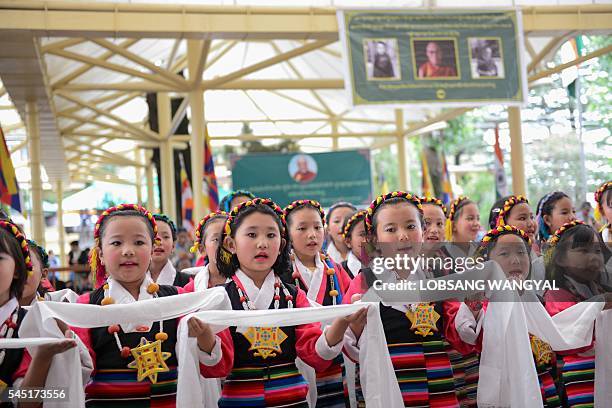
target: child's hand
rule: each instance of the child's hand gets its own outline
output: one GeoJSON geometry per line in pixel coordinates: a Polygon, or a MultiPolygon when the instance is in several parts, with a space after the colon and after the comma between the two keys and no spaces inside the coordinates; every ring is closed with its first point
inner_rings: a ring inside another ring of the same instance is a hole
{"type": "Polygon", "coordinates": [[[357,293],[355,294],[353,294],[351,298],[351,304],[361,300],[362,296],[361,294],[357,293]]]}
{"type": "Polygon", "coordinates": [[[189,337],[196,337],[197,339],[198,347],[203,351],[210,354],[215,345],[216,339],[210,325],[206,324],[196,317],[193,317],[188,320],[189,337]]]}
{"type": "Polygon", "coordinates": [[[475,319],[477,318],[479,313],[483,306],[483,302],[486,298],[483,292],[481,292],[466,297],[464,302],[468,307],[472,313],[475,319]]]}
{"type": "Polygon", "coordinates": [[[36,353],[36,358],[50,360],[54,355],[62,353],[72,348],[76,347],[77,344],[73,337],[73,333],[71,330],[67,329],[64,333],[65,340],[57,343],[49,344],[42,345],[37,348],[36,353]]]}
{"type": "Polygon", "coordinates": [[[350,315],[339,318],[335,320],[326,332],[326,338],[328,345],[333,346],[338,344],[343,338],[346,330],[350,325],[352,330],[353,330],[352,326],[355,325],[355,329],[359,330],[359,336],[363,329],[367,315],[367,307],[365,307],[350,315]]]}

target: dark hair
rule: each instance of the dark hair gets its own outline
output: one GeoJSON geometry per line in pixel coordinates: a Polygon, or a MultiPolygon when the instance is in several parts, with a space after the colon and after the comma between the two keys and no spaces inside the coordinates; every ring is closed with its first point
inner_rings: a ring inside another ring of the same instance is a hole
{"type": "MultiPolygon", "coordinates": [[[[547,249],[551,252],[550,257],[550,261],[546,263],[546,275],[547,279],[554,281],[558,288],[567,288],[567,281],[565,275],[565,268],[561,266],[559,262],[561,258],[567,254],[567,250],[582,247],[588,247],[592,245],[599,245],[604,258],[604,268],[610,257],[611,253],[607,246],[603,241],[601,237],[591,226],[584,224],[578,224],[566,230],[561,236],[559,240],[554,247],[547,249]]],[[[612,288],[607,288],[608,291],[612,291],[612,288]]]]}
{"type": "Polygon", "coordinates": [[[0,252],[5,253],[12,257],[15,263],[15,279],[12,280],[9,291],[10,291],[10,297],[21,298],[26,281],[28,277],[28,269],[23,251],[18,240],[14,235],[2,228],[0,228],[0,252]]]}
{"type": "MultiPolygon", "coordinates": [[[[514,235],[521,238],[528,254],[531,253],[530,239],[525,232],[513,226],[507,225],[496,227],[488,231],[482,239],[480,245],[474,254],[474,258],[481,257],[488,260],[491,252],[495,247],[499,238],[505,235],[514,235]]],[[[528,277],[531,276],[532,270],[532,265],[530,260],[529,265],[529,272],[528,277]]]]}
{"type": "Polygon", "coordinates": [[[342,226],[341,230],[345,239],[350,238],[352,232],[359,223],[363,223],[365,228],[365,219],[367,211],[365,210],[361,210],[348,215],[344,220],[342,226]]]}
{"type": "Polygon", "coordinates": [[[372,237],[376,236],[376,232],[378,220],[378,214],[380,210],[390,206],[400,205],[405,203],[411,205],[417,210],[418,218],[422,230],[424,226],[424,219],[422,211],[418,207],[415,203],[405,198],[401,197],[394,197],[386,200],[376,207],[373,212],[372,219],[371,235],[372,237]]]}
{"type": "Polygon", "coordinates": [[[75,241],[71,241],[69,245],[72,246],[77,246],[79,245],[79,241],[77,240],[73,240],[75,241]]]}
{"type": "Polygon", "coordinates": [[[100,225],[99,229],[100,245],[106,229],[110,219],[118,217],[129,217],[129,216],[142,218],[144,222],[147,227],[147,230],[153,243],[155,238],[155,234],[151,223],[144,214],[138,211],[134,210],[124,210],[112,212],[108,214],[100,225]]]}
{"type": "MultiPolygon", "coordinates": [[[[305,204],[301,204],[296,208],[290,211],[284,210],[286,211],[286,215],[285,219],[288,226],[289,226],[294,215],[297,212],[304,209],[310,209],[315,211],[319,215],[321,214],[321,210],[314,205],[313,205],[309,203],[303,203],[305,204]]],[[[323,217],[321,219],[322,224],[324,225],[325,221],[323,217]]]]}
{"type": "Polygon", "coordinates": [[[551,231],[547,224],[545,223],[544,218],[545,215],[551,215],[557,202],[564,198],[570,198],[566,193],[560,191],[556,191],[546,195],[539,200],[536,212],[538,226],[537,235],[537,239],[542,242],[547,240],[555,231],[551,231]]]}
{"type": "Polygon", "coordinates": [[[326,215],[325,220],[326,224],[329,225],[330,223],[331,218],[332,214],[336,209],[343,208],[349,208],[354,211],[357,211],[357,208],[352,204],[348,202],[342,201],[341,201],[332,205],[329,209],[326,215]]]}
{"type": "MultiPolygon", "coordinates": [[[[287,233],[280,217],[271,207],[265,204],[255,204],[241,207],[237,214],[234,216],[232,211],[231,228],[231,237],[234,238],[237,230],[248,216],[254,213],[259,213],[272,216],[278,226],[280,235],[286,241],[285,245],[281,244],[280,253],[272,267],[275,273],[286,282],[290,282],[291,278],[291,266],[287,233]]],[[[216,256],[216,263],[221,275],[227,278],[231,278],[240,266],[237,255],[233,254],[230,264],[223,262],[223,251],[227,251],[223,246],[223,242],[220,242],[216,256]]],[[[225,230],[222,236],[222,240],[226,235],[225,230]]]]}
{"type": "Polygon", "coordinates": [[[502,198],[501,198],[494,203],[489,213],[489,218],[488,220],[489,228],[492,229],[496,228],[497,224],[498,217],[505,203],[511,196],[506,196],[502,198]]]}
{"type": "Polygon", "coordinates": [[[50,267],[49,262],[49,257],[46,250],[41,246],[33,240],[27,239],[29,250],[30,248],[30,254],[35,253],[38,257],[39,261],[40,261],[43,268],[48,268],[50,267]]]}
{"type": "Polygon", "coordinates": [[[232,202],[234,198],[241,197],[246,197],[250,199],[255,198],[255,195],[249,191],[245,190],[237,190],[231,192],[224,197],[221,201],[219,205],[219,209],[228,213],[232,210],[231,206],[231,202],[232,202]]]}
{"type": "Polygon", "coordinates": [[[154,214],[153,216],[158,223],[159,225],[159,221],[166,223],[170,228],[173,242],[176,242],[177,238],[177,229],[174,223],[167,215],[163,214],[154,214]]]}

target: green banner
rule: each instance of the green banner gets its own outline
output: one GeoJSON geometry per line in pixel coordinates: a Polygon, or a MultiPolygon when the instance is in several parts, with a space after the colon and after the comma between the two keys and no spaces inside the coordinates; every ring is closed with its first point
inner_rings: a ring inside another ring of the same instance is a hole
{"type": "Polygon", "coordinates": [[[345,10],[338,12],[340,35],[343,43],[349,78],[346,82],[353,105],[384,104],[427,104],[434,103],[450,106],[472,106],[490,103],[517,105],[524,103],[527,97],[526,72],[521,58],[522,46],[521,16],[519,11],[455,11],[345,10]]]}
{"type": "Polygon", "coordinates": [[[232,175],[233,189],[245,189],[260,197],[271,198],[282,207],[297,199],[311,199],[319,201],[325,208],[338,201],[347,201],[357,205],[368,205],[372,199],[372,188],[369,150],[355,150],[313,154],[299,153],[277,154],[252,154],[232,157],[232,175]]]}

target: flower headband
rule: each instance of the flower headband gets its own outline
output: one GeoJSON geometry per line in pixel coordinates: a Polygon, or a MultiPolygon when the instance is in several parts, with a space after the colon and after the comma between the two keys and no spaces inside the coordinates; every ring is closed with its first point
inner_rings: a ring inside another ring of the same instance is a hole
{"type": "Polygon", "coordinates": [[[465,201],[470,199],[466,196],[460,196],[452,202],[449,209],[448,215],[445,226],[445,239],[450,242],[452,241],[452,227],[453,227],[452,223],[454,219],[455,215],[457,211],[465,201]]]}
{"type": "Polygon", "coordinates": [[[231,201],[237,196],[245,196],[250,198],[248,199],[254,199],[255,195],[249,191],[245,190],[238,190],[230,192],[227,196],[225,196],[222,201],[223,206],[222,210],[229,213],[232,210],[231,205],[231,201]]]}
{"type": "Polygon", "coordinates": [[[24,259],[26,265],[27,275],[31,277],[33,268],[32,264],[29,251],[29,247],[25,236],[17,227],[17,226],[10,222],[5,220],[0,220],[0,226],[10,233],[18,240],[24,259]]]}
{"type": "Polygon", "coordinates": [[[275,203],[271,199],[255,198],[255,199],[245,202],[234,208],[229,214],[225,224],[224,231],[224,236],[230,236],[232,231],[231,228],[235,218],[243,209],[254,206],[259,205],[265,205],[271,208],[279,217],[281,221],[282,228],[281,235],[285,235],[286,231],[286,225],[285,214],[283,210],[275,203]]]}
{"type": "Polygon", "coordinates": [[[505,218],[509,213],[514,206],[520,203],[524,203],[529,204],[529,203],[526,197],[522,195],[516,196],[510,196],[504,203],[498,215],[497,222],[497,226],[503,226],[507,224],[505,218]]]}
{"type": "MultiPolygon", "coordinates": [[[[612,181],[607,181],[602,184],[597,190],[594,195],[594,198],[596,202],[595,217],[595,218],[599,220],[601,219],[601,215],[603,212],[603,207],[601,201],[603,195],[606,190],[612,189],[612,181]]],[[[612,222],[612,219],[607,221],[612,222]]]]}
{"type": "Polygon", "coordinates": [[[349,237],[349,233],[354,226],[356,224],[359,222],[364,220],[367,213],[367,210],[360,210],[351,216],[347,221],[343,231],[342,234],[345,239],[349,237]]]}
{"type": "Polygon", "coordinates": [[[101,264],[99,260],[99,254],[101,246],[100,235],[101,226],[106,218],[117,212],[133,210],[138,212],[148,220],[152,227],[155,238],[154,240],[156,243],[159,239],[157,236],[158,229],[153,214],[143,207],[135,204],[119,204],[119,205],[111,207],[102,212],[95,225],[94,230],[94,246],[89,255],[89,262],[94,282],[96,288],[101,287],[106,277],[106,271],[104,265],[101,264]]]}
{"type": "Polygon", "coordinates": [[[513,226],[507,225],[502,225],[488,231],[482,239],[480,245],[478,249],[478,255],[486,256],[487,252],[487,249],[492,241],[498,238],[503,235],[507,235],[510,234],[518,236],[524,240],[529,247],[531,243],[530,239],[524,231],[513,226]]]}
{"type": "Polygon", "coordinates": [[[439,206],[442,210],[445,216],[446,216],[447,212],[447,209],[443,202],[439,199],[434,197],[428,197],[430,196],[426,197],[421,197],[420,199],[422,204],[433,204],[439,206]]]}
{"type": "Polygon", "coordinates": [[[386,201],[395,198],[401,198],[405,199],[409,202],[413,203],[417,208],[421,216],[423,212],[421,201],[417,196],[410,193],[405,192],[401,191],[395,191],[390,193],[383,195],[378,196],[371,204],[367,210],[365,221],[367,231],[371,233],[373,222],[373,218],[375,210],[386,201]]]}
{"type": "Polygon", "coordinates": [[[45,249],[33,240],[27,239],[27,241],[29,249],[35,249],[39,255],[41,260],[42,266],[44,268],[49,268],[49,258],[48,254],[45,249]]]}
{"type": "Polygon", "coordinates": [[[584,221],[578,220],[574,220],[574,221],[567,223],[566,223],[562,226],[549,238],[548,243],[550,247],[552,247],[556,246],[565,232],[570,229],[578,225],[585,225],[584,221]]]}
{"type": "Polygon", "coordinates": [[[320,203],[314,200],[298,200],[294,201],[284,208],[284,213],[285,219],[288,219],[289,214],[293,211],[305,205],[309,205],[315,208],[318,212],[321,218],[323,224],[325,227],[325,213],[320,204],[320,203]]]}
{"type": "Polygon", "coordinates": [[[207,222],[212,219],[217,218],[223,218],[227,219],[228,213],[224,211],[218,210],[208,214],[208,215],[201,219],[195,230],[195,237],[193,246],[190,248],[190,252],[193,253],[197,252],[201,244],[201,240],[203,236],[204,228],[207,222]]]}

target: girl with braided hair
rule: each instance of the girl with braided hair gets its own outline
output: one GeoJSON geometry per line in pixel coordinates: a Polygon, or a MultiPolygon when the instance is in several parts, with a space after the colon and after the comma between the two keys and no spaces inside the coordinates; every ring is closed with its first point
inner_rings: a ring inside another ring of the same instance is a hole
{"type": "Polygon", "coordinates": [[[566,193],[559,191],[555,191],[543,196],[538,203],[536,211],[537,226],[538,226],[536,238],[541,247],[555,231],[565,224],[571,222],[576,219],[576,212],[572,201],[566,193]]]}
{"type": "MultiPolygon", "coordinates": [[[[288,205],[284,210],[291,250],[290,257],[292,265],[292,273],[289,282],[306,292],[307,299],[323,306],[342,304],[342,297],[348,288],[351,280],[346,271],[321,251],[324,237],[324,224],[325,216],[320,204],[313,200],[297,200],[288,205]]],[[[344,407],[348,405],[343,384],[344,365],[342,356],[338,356],[327,370],[316,372],[317,397],[315,407],[344,407]]]]}
{"type": "MultiPolygon", "coordinates": [[[[0,220],[0,322],[0,337],[7,339],[19,337],[19,330],[27,311],[20,306],[18,299],[22,297],[25,284],[32,271],[30,252],[26,238],[18,228],[12,222],[5,220],[0,220]]],[[[32,357],[27,350],[19,348],[0,349],[0,393],[8,387],[44,387],[51,361],[54,355],[65,351],[76,346],[76,342],[72,339],[72,333],[65,326],[62,331],[67,338],[59,343],[43,345],[37,348],[32,357]]]]}
{"type": "Polygon", "coordinates": [[[596,204],[595,213],[595,217],[598,221],[601,219],[604,225],[599,232],[602,237],[603,241],[612,246],[612,181],[606,181],[596,190],[594,197],[596,204]]]}
{"type": "MultiPolygon", "coordinates": [[[[612,288],[605,282],[610,280],[605,278],[605,264],[611,255],[609,249],[594,229],[577,219],[562,226],[548,239],[549,248],[545,254],[547,277],[555,282],[559,290],[548,290],[544,295],[546,309],[552,317],[575,305],[598,296],[603,296],[607,302],[606,309],[612,306],[612,288]]],[[[561,361],[561,381],[564,387],[563,406],[589,406],[594,403],[595,377],[595,366],[594,343],[589,346],[557,353],[558,357],[561,361]]]]}
{"type": "Polygon", "coordinates": [[[149,273],[152,280],[160,285],[170,285],[180,287],[186,286],[191,280],[190,275],[181,271],[177,271],[170,260],[170,258],[174,252],[174,247],[177,240],[177,231],[173,221],[163,214],[154,214],[158,230],[158,234],[159,240],[155,240],[149,273]]]}
{"type": "Polygon", "coordinates": [[[342,234],[346,245],[350,250],[346,260],[341,265],[352,280],[357,276],[359,272],[364,266],[362,262],[362,253],[363,247],[366,242],[365,217],[367,212],[365,209],[354,213],[346,217],[342,229],[342,234]]]}
{"type": "Polygon", "coordinates": [[[348,202],[341,201],[332,205],[329,209],[326,216],[325,221],[327,228],[327,241],[326,252],[333,261],[337,263],[341,263],[346,260],[349,250],[344,241],[342,234],[342,226],[343,222],[348,215],[356,211],[357,209],[354,205],[348,202]]]}
{"type": "MultiPolygon", "coordinates": [[[[73,329],[87,347],[93,363],[93,373],[85,388],[86,405],[90,407],[109,406],[127,400],[139,406],[175,406],[178,362],[175,352],[177,337],[178,318],[159,321],[147,321],[103,327],[73,329]],[[149,359],[140,356],[151,356],[156,354],[161,361],[153,372],[144,368],[149,359]]],[[[158,229],[154,216],[143,207],[131,204],[121,204],[104,211],[98,219],[94,231],[94,247],[91,252],[90,261],[97,285],[95,291],[79,296],[77,303],[93,305],[129,304],[150,299],[171,296],[183,293],[182,288],[169,285],[161,285],[154,282],[148,272],[158,229]]],[[[197,342],[201,350],[206,350],[206,343],[199,336],[197,342]]]]}
{"type": "Polygon", "coordinates": [[[185,292],[202,291],[212,287],[225,284],[228,280],[220,272],[217,266],[216,255],[219,246],[222,233],[228,214],[224,211],[218,210],[207,215],[199,222],[195,230],[195,239],[190,251],[194,253],[199,253],[204,258],[204,266],[198,266],[183,270],[183,272],[196,276],[194,280],[184,287],[185,292]]]}
{"type": "Polygon", "coordinates": [[[464,256],[468,256],[477,248],[476,241],[481,228],[479,212],[477,204],[466,196],[460,196],[452,202],[449,209],[445,227],[445,238],[447,242],[452,243],[452,245],[445,246],[451,257],[464,256]]]}
{"type": "Polygon", "coordinates": [[[235,190],[237,191],[232,191],[223,198],[220,203],[220,210],[228,213],[235,207],[247,201],[254,199],[255,195],[249,191],[245,190],[235,190]]]}
{"type": "MultiPolygon", "coordinates": [[[[385,340],[405,407],[433,406],[459,407],[457,390],[445,340],[448,336],[447,328],[453,331],[453,326],[444,324],[447,318],[445,302],[419,303],[404,305],[386,304],[383,300],[380,305],[380,314],[384,330],[385,340]],[[418,316],[424,320],[416,324],[418,316]]],[[[419,257],[423,242],[424,227],[422,205],[419,198],[409,193],[398,191],[380,196],[374,200],[368,209],[365,221],[368,235],[368,243],[375,247],[376,252],[386,258],[404,255],[410,257],[419,257]]],[[[378,280],[388,283],[398,283],[405,280],[426,279],[425,272],[417,266],[417,270],[385,270],[379,273],[369,268],[362,269],[360,274],[352,281],[349,290],[345,296],[345,303],[355,302],[378,280]]],[[[359,361],[360,345],[363,326],[353,325],[347,333],[345,344],[345,352],[355,362],[359,361]]],[[[466,347],[459,339],[455,332],[448,341],[456,342],[468,352],[473,347],[466,347]]]]}
{"type": "Polygon", "coordinates": [[[48,289],[43,286],[42,282],[47,276],[49,265],[48,260],[48,256],[44,248],[43,248],[34,241],[27,239],[32,267],[32,274],[29,275],[24,288],[23,293],[19,300],[21,306],[29,306],[36,302],[36,301],[43,300],[48,289]]]}
{"type": "MultiPolygon", "coordinates": [[[[325,371],[342,350],[344,333],[351,322],[365,319],[365,309],[346,317],[337,319],[322,332],[319,324],[313,323],[295,326],[264,328],[243,328],[231,327],[214,335],[209,325],[197,323],[192,328],[195,333],[204,334],[214,346],[207,361],[203,361],[204,376],[210,378],[226,377],[218,407],[308,407],[307,397],[308,385],[298,370],[295,362],[298,357],[316,370],[325,371]]],[[[302,290],[285,282],[279,277],[290,273],[290,262],[287,232],[283,211],[271,200],[258,198],[239,205],[229,214],[217,254],[217,264],[222,274],[232,280],[224,286],[233,310],[290,309],[294,307],[309,307],[310,303],[302,290]]]]}

